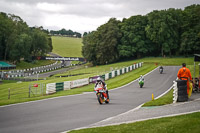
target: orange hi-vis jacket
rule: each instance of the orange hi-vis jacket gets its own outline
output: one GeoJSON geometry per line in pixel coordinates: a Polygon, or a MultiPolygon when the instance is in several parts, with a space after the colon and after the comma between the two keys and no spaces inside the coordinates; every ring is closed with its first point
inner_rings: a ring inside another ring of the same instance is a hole
{"type": "Polygon", "coordinates": [[[179,69],[177,76],[179,79],[183,80],[187,80],[187,93],[189,93],[189,80],[188,80],[189,78],[191,82],[192,80],[192,78],[191,73],[189,69],[185,67],[181,67],[183,68],[179,69]]]}

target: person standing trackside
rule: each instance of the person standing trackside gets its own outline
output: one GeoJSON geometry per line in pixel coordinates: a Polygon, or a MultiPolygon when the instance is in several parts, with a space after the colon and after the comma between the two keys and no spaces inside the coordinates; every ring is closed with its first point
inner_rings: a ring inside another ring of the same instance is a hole
{"type": "Polygon", "coordinates": [[[178,72],[177,77],[182,80],[187,80],[187,94],[189,94],[189,89],[190,91],[189,84],[189,80],[192,81],[192,78],[190,70],[187,68],[186,67],[186,63],[183,63],[182,65],[182,69],[181,67],[178,72]]]}

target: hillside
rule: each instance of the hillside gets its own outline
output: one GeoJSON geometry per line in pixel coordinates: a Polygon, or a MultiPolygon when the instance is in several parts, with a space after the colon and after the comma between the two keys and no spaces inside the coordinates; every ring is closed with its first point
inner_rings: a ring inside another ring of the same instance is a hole
{"type": "Polygon", "coordinates": [[[52,36],[52,40],[53,50],[52,52],[61,56],[66,57],[82,57],[81,50],[82,52],[82,38],[76,38],[64,37],[52,36]]]}

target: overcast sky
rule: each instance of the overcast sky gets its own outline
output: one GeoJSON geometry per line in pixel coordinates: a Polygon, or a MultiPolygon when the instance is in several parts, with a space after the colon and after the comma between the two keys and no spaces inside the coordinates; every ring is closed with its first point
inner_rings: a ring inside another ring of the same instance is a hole
{"type": "Polygon", "coordinates": [[[200,4],[200,0],[0,0],[0,12],[10,13],[19,16],[30,26],[42,26],[46,29],[53,30],[59,30],[63,28],[67,30],[70,29],[81,33],[95,30],[101,25],[107,22],[110,18],[114,17],[121,21],[124,18],[128,18],[135,15],[145,15],[150,12],[154,10],[159,10],[171,8],[179,8],[184,9],[184,7],[194,4],[200,4]]]}

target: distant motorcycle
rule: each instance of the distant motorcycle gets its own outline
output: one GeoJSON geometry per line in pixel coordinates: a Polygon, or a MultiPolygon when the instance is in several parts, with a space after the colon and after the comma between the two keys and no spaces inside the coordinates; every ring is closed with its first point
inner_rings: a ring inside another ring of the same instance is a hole
{"type": "Polygon", "coordinates": [[[164,73],[163,72],[163,68],[162,65],[159,69],[160,74],[164,73]]]}
{"type": "Polygon", "coordinates": [[[139,79],[138,78],[140,88],[142,88],[144,84],[144,77],[141,75],[139,79]]]}
{"type": "Polygon", "coordinates": [[[142,88],[144,84],[144,81],[142,80],[140,80],[139,83],[140,88],[142,88]]]}
{"type": "Polygon", "coordinates": [[[100,105],[101,104],[105,102],[106,104],[109,103],[109,96],[103,88],[103,85],[97,85],[97,86],[94,91],[96,93],[97,99],[100,105]]]}

